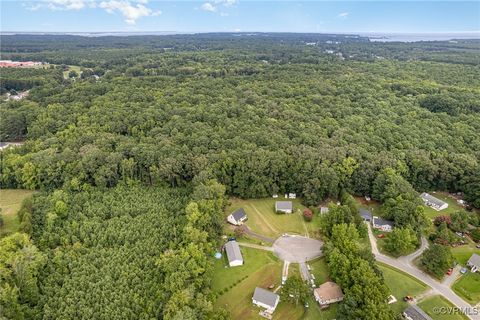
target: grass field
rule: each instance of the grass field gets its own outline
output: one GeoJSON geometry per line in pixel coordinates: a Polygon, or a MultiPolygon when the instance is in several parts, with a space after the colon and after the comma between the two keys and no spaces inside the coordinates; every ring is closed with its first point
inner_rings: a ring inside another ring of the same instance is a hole
{"type": "Polygon", "coordinates": [[[19,223],[17,213],[21,207],[22,201],[33,194],[33,191],[28,190],[16,189],[4,189],[0,191],[0,203],[1,213],[4,221],[4,225],[0,229],[0,237],[17,231],[19,227],[19,223]]]}
{"type": "Polygon", "coordinates": [[[248,218],[246,225],[253,231],[263,235],[275,238],[284,233],[291,233],[304,235],[308,234],[311,237],[319,237],[319,216],[315,216],[311,222],[305,222],[302,215],[304,207],[301,203],[299,199],[289,199],[293,202],[294,208],[294,214],[276,214],[274,210],[276,200],[281,201],[286,200],[282,198],[276,199],[271,198],[243,200],[234,198],[236,199],[231,199],[231,204],[226,211],[226,217],[235,210],[241,207],[246,211],[248,218]]]}
{"type": "Polygon", "coordinates": [[[316,285],[319,285],[329,280],[329,272],[328,267],[326,263],[325,258],[320,258],[313,261],[308,262],[308,264],[311,268],[311,274],[315,277],[315,281],[316,285]]]}
{"type": "Polygon", "coordinates": [[[476,304],[480,302],[480,273],[475,273],[469,272],[464,275],[458,280],[456,281],[452,287],[453,290],[467,301],[472,304],[476,304]]]}
{"type": "Polygon", "coordinates": [[[466,263],[473,253],[475,253],[480,254],[480,249],[477,249],[475,243],[471,241],[468,242],[470,243],[452,248],[451,247],[451,251],[454,257],[458,263],[462,265],[466,265],[466,263]]]}
{"type": "Polygon", "coordinates": [[[70,65],[69,64],[68,69],[69,70],[63,71],[63,75],[64,79],[67,79],[68,77],[69,72],[72,71],[76,71],[79,76],[80,76],[81,72],[81,67],[79,66],[70,65]]]}
{"type": "Polygon", "coordinates": [[[456,211],[465,211],[465,209],[457,203],[456,199],[451,198],[448,194],[448,193],[441,192],[437,192],[435,193],[430,193],[431,195],[448,203],[449,207],[445,209],[440,211],[437,211],[428,206],[424,205],[426,215],[430,218],[434,218],[437,216],[444,215],[448,215],[456,211]]]}
{"type": "Polygon", "coordinates": [[[400,314],[408,305],[403,299],[406,295],[416,296],[427,290],[428,286],[414,278],[400,271],[383,264],[378,263],[378,265],[384,276],[386,284],[390,289],[392,294],[398,301],[390,305],[392,309],[396,314],[400,314]]]}
{"type": "Polygon", "coordinates": [[[453,305],[448,301],[441,296],[438,295],[427,298],[419,303],[418,302],[418,306],[423,310],[434,320],[455,320],[468,319],[466,316],[458,314],[438,314],[434,312],[434,308],[449,307],[453,307],[453,305]]]}

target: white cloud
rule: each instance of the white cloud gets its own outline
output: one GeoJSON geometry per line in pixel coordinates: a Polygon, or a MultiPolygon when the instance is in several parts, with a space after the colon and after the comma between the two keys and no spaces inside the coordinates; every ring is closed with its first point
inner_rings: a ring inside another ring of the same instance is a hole
{"type": "Polygon", "coordinates": [[[207,11],[211,12],[215,12],[217,9],[214,5],[208,2],[207,2],[203,4],[202,3],[201,9],[207,11]]]}
{"type": "Polygon", "coordinates": [[[132,25],[136,23],[139,18],[149,16],[158,16],[163,12],[159,11],[154,11],[146,6],[148,4],[148,0],[106,0],[102,1],[92,0],[42,0],[42,2],[24,6],[28,10],[35,11],[44,8],[52,10],[79,10],[87,8],[101,8],[105,10],[109,13],[113,13],[118,12],[122,14],[125,19],[125,22],[132,25]]]}
{"type": "Polygon", "coordinates": [[[349,16],[349,12],[341,12],[343,13],[339,13],[337,17],[342,18],[347,18],[349,16]]]}

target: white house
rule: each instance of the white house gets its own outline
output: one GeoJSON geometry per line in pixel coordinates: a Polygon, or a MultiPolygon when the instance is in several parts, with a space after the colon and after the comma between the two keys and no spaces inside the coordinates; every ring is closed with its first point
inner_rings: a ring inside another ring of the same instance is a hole
{"type": "Polygon", "coordinates": [[[227,217],[227,221],[232,224],[235,225],[242,225],[244,221],[246,221],[248,218],[243,208],[239,208],[227,217]]]}
{"type": "Polygon", "coordinates": [[[276,294],[265,289],[258,287],[256,287],[252,299],[253,304],[265,309],[265,311],[269,313],[273,313],[275,310],[280,300],[280,296],[276,294]]]}
{"type": "Polygon", "coordinates": [[[225,244],[225,248],[230,267],[239,266],[243,265],[244,264],[243,257],[241,253],[240,248],[237,242],[235,241],[230,241],[225,244]]]}
{"type": "Polygon", "coordinates": [[[373,228],[378,229],[385,232],[391,232],[393,228],[394,224],[394,222],[392,221],[385,220],[376,216],[373,216],[372,222],[373,228]]]}
{"type": "Polygon", "coordinates": [[[480,271],[480,255],[474,253],[467,262],[467,266],[471,267],[471,272],[476,272],[480,271]]]}
{"type": "Polygon", "coordinates": [[[448,208],[448,203],[445,202],[425,192],[420,195],[425,205],[432,207],[435,210],[440,211],[444,209],[448,208]]]}
{"type": "Polygon", "coordinates": [[[291,201],[276,201],[275,206],[275,210],[276,212],[291,213],[293,212],[293,205],[291,201]]]}
{"type": "Polygon", "coordinates": [[[315,299],[322,307],[326,307],[330,304],[338,302],[343,300],[343,294],[341,288],[335,283],[330,281],[324,283],[314,290],[315,299]]]}

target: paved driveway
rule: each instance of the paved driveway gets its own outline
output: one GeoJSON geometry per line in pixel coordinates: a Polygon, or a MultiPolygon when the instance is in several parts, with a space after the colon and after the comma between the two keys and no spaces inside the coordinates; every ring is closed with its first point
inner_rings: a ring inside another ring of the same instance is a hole
{"type": "Polygon", "coordinates": [[[294,263],[299,263],[309,261],[319,257],[322,255],[322,250],[323,242],[318,240],[300,236],[292,235],[287,236],[283,236],[278,238],[273,244],[274,252],[280,259],[294,263]]]}
{"type": "Polygon", "coordinates": [[[472,306],[455,294],[452,289],[448,286],[439,282],[414,266],[409,259],[397,259],[383,255],[378,250],[376,240],[371,230],[371,226],[368,224],[368,232],[373,253],[377,261],[384,263],[400,270],[418,279],[431,287],[434,292],[441,295],[451,302],[455,306],[463,310],[469,310],[471,314],[466,316],[470,319],[480,320],[480,315],[475,315],[472,306]]]}

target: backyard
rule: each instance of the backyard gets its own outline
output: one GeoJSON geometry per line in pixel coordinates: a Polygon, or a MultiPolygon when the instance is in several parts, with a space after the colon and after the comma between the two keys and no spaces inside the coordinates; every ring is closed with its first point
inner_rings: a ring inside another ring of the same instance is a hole
{"type": "Polygon", "coordinates": [[[398,301],[390,305],[395,314],[400,314],[409,305],[402,300],[405,296],[409,295],[414,297],[426,291],[429,287],[423,283],[412,277],[398,270],[384,264],[378,263],[378,265],[384,276],[386,284],[390,289],[392,294],[398,301]]]}
{"type": "Polygon", "coordinates": [[[319,223],[320,219],[318,215],[314,215],[312,221],[308,222],[305,221],[302,214],[305,207],[301,204],[301,199],[285,199],[281,198],[275,199],[271,198],[242,200],[242,199],[233,198],[230,205],[226,211],[226,216],[239,208],[243,208],[248,215],[248,219],[246,225],[253,231],[269,237],[276,238],[280,236],[284,233],[288,233],[306,235],[310,237],[318,237],[319,223]],[[278,214],[274,212],[275,205],[275,201],[285,201],[283,200],[293,201],[294,212],[291,214],[278,214]]]}
{"type": "Polygon", "coordinates": [[[472,304],[476,304],[480,302],[480,273],[475,273],[469,272],[463,276],[451,287],[456,293],[467,301],[472,304]]]}
{"type": "Polygon", "coordinates": [[[439,312],[435,310],[442,310],[439,308],[444,308],[443,310],[449,310],[447,308],[451,308],[450,310],[452,310],[454,306],[448,301],[444,298],[438,295],[435,296],[429,297],[421,301],[418,305],[421,309],[425,311],[433,320],[456,320],[469,319],[465,316],[460,314],[455,314],[451,313],[447,314],[439,314],[439,312]]]}
{"type": "Polygon", "coordinates": [[[3,218],[3,226],[0,227],[0,237],[17,231],[19,227],[19,221],[17,215],[17,213],[21,207],[23,200],[27,198],[33,194],[33,191],[28,190],[16,189],[4,189],[0,191],[0,202],[1,214],[3,218]]]}
{"type": "Polygon", "coordinates": [[[454,212],[457,211],[465,211],[465,209],[457,203],[456,199],[452,198],[448,193],[442,192],[437,192],[433,193],[432,191],[431,195],[439,199],[448,203],[448,208],[445,209],[440,211],[437,211],[428,206],[424,205],[425,212],[427,216],[428,217],[432,219],[436,217],[436,216],[445,215],[449,215],[454,212]]]}

